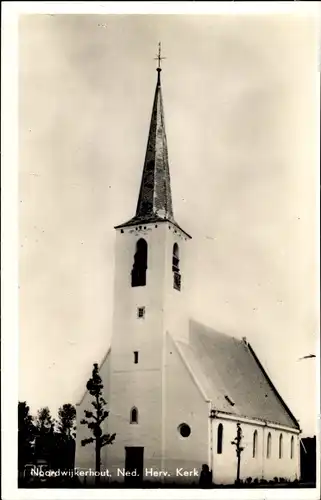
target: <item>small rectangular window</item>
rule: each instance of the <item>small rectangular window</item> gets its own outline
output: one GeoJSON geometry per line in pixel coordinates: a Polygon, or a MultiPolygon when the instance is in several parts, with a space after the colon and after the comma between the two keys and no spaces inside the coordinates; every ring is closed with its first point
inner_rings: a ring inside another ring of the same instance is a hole
{"type": "Polygon", "coordinates": [[[137,312],[138,318],[144,318],[145,314],[145,307],[139,307],[137,312]]]}
{"type": "Polygon", "coordinates": [[[138,351],[134,351],[134,363],[137,364],[138,362],[138,351]]]}

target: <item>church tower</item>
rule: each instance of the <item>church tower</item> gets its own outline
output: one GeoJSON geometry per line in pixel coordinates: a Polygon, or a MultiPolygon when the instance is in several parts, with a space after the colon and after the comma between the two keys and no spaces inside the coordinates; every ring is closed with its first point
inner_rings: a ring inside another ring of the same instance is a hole
{"type": "Polygon", "coordinates": [[[113,327],[110,356],[109,387],[109,406],[111,410],[108,420],[108,431],[116,434],[116,440],[112,446],[105,447],[107,455],[104,461],[111,471],[122,467],[129,470],[164,466],[165,440],[165,367],[166,363],[165,346],[167,333],[183,338],[187,336],[188,322],[184,307],[186,303],[185,275],[186,271],[186,252],[190,237],[175,221],[173,209],[161,83],[160,52],[158,57],[157,80],[142,176],[135,217],[116,227],[114,305],[113,327]]]}

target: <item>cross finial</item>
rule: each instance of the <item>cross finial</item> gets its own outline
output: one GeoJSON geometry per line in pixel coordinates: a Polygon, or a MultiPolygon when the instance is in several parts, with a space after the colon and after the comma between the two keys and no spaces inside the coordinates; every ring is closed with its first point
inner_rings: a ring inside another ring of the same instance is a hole
{"type": "Polygon", "coordinates": [[[158,65],[157,70],[160,71],[161,71],[161,60],[166,59],[166,57],[161,57],[161,42],[159,42],[158,47],[158,54],[156,58],[153,59],[158,60],[158,65]]]}

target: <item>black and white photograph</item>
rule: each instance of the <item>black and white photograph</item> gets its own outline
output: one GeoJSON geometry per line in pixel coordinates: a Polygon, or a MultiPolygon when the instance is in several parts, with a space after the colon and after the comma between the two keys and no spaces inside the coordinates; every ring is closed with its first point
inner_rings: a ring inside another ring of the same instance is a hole
{"type": "MultiPolygon", "coordinates": [[[[207,13],[197,11],[197,2],[182,2],[177,11],[157,8],[157,1],[122,10],[112,1],[99,10],[86,1],[84,11],[73,2],[42,3],[17,15],[17,68],[15,73],[17,94],[16,189],[16,215],[4,208],[5,227],[16,225],[15,255],[17,284],[12,280],[5,299],[15,287],[16,309],[4,308],[4,390],[9,392],[14,370],[18,394],[12,394],[14,421],[3,420],[7,443],[12,442],[15,498],[50,498],[80,490],[78,498],[117,498],[120,493],[150,498],[161,488],[168,498],[227,498],[293,498],[318,498],[319,465],[319,333],[320,311],[319,272],[319,155],[320,75],[318,66],[320,21],[312,2],[265,2],[271,9],[242,9],[243,2],[216,2],[225,6],[207,13]],[[7,357],[9,342],[17,342],[16,357],[7,357]],[[17,328],[17,338],[9,332],[10,319],[17,328]]],[[[3,234],[5,280],[9,237],[3,234]]],[[[16,168],[4,159],[5,173],[16,168]]]]}

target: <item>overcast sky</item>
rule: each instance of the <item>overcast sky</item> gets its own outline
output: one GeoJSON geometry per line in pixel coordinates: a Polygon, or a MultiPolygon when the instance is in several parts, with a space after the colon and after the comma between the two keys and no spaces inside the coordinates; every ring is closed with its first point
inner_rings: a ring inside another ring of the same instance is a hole
{"type": "Polygon", "coordinates": [[[220,331],[239,337],[246,336],[291,410],[300,421],[305,435],[315,433],[316,359],[297,360],[302,356],[315,352],[318,332],[316,198],[317,170],[316,161],[317,135],[315,116],[317,107],[315,20],[296,16],[178,16],[32,15],[21,17],[19,36],[19,100],[20,314],[20,371],[19,400],[27,400],[33,411],[46,404],[54,412],[64,402],[76,402],[81,397],[93,363],[102,359],[110,343],[114,269],[114,226],[134,216],[144,159],[152,101],[156,83],[155,56],[160,39],[164,55],[162,82],[175,219],[193,238],[190,244],[190,315],[220,331]]]}

